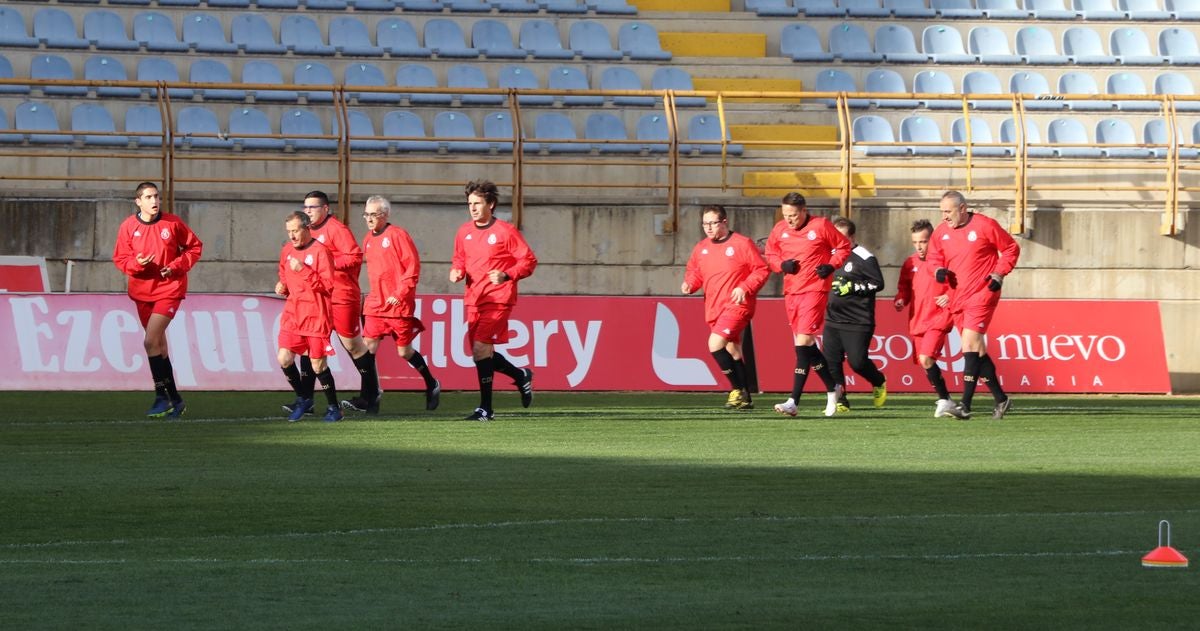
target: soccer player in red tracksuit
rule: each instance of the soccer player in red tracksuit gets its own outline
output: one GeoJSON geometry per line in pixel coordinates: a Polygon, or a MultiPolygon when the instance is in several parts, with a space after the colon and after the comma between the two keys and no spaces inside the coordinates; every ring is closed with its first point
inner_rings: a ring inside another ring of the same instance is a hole
{"type": "Polygon", "coordinates": [[[494,345],[509,341],[508,320],[517,299],[517,281],[532,275],[538,261],[517,228],[493,216],[498,197],[498,189],[494,183],[485,180],[470,182],[465,186],[470,219],[457,230],[449,278],[450,283],[465,281],[465,297],[468,331],[477,372],[481,399],[480,405],[466,420],[491,421],[494,417],[492,402],[492,381],[496,370],[512,378],[520,393],[523,407],[528,407],[532,400],[532,370],[515,368],[502,354],[495,352],[494,345]]]}
{"type": "Polygon", "coordinates": [[[301,212],[293,212],[284,220],[289,242],[282,247],[278,267],[278,280],[275,293],[287,297],[280,323],[278,360],[284,373],[297,396],[289,415],[289,421],[299,421],[313,406],[314,384],[303,380],[295,361],[297,355],[309,357],[316,379],[320,383],[328,403],[324,421],[338,421],[343,418],[337,399],[335,382],[325,359],[335,353],[330,341],[333,318],[332,296],[334,291],[334,259],[328,248],[311,236],[308,216],[301,212]]]}
{"type": "Polygon", "coordinates": [[[746,410],[754,408],[751,397],[746,388],[745,369],[741,343],[742,333],[753,317],[756,307],[756,296],[769,277],[769,268],[752,240],[729,229],[726,209],[718,204],[703,207],[702,226],[706,237],[697,243],[687,263],[684,280],[681,289],[684,294],[691,294],[702,288],[704,295],[705,319],[710,328],[708,348],[717,364],[729,380],[732,388],[725,405],[727,409],[746,410]]]}
{"type": "Polygon", "coordinates": [[[934,274],[935,270],[926,260],[930,239],[934,229],[929,220],[921,219],[912,223],[911,238],[915,251],[903,264],[900,270],[897,292],[894,298],[894,307],[898,312],[908,307],[909,333],[914,345],[914,359],[924,370],[938,397],[935,408],[935,418],[956,415],[956,405],[951,399],[942,373],[937,361],[941,355],[949,332],[953,325],[949,308],[950,297],[947,286],[937,283],[934,274]]]}
{"type": "Polygon", "coordinates": [[[113,261],[116,267],[128,276],[127,294],[135,303],[140,322],[145,331],[144,345],[156,393],[155,401],[146,414],[150,417],[179,418],[187,408],[177,390],[169,357],[166,332],[187,292],[189,270],[197,263],[201,256],[203,244],[183,221],[175,215],[161,212],[159,190],[155,184],[143,181],[135,190],[135,204],[138,210],[120,224],[114,248],[113,261]]]}
{"type": "Polygon", "coordinates": [[[435,410],[439,405],[441,388],[440,383],[432,375],[424,358],[413,346],[413,339],[426,328],[414,315],[416,290],[420,275],[420,258],[412,239],[406,230],[389,222],[391,207],[387,198],[372,195],[366,202],[363,215],[369,232],[363,237],[363,250],[368,273],[369,289],[363,308],[365,319],[363,335],[370,353],[375,355],[382,337],[394,337],[398,353],[422,376],[425,386],[426,410],[435,410]]]}
{"type": "Polygon", "coordinates": [[[796,402],[800,399],[809,371],[816,371],[826,386],[827,395],[826,416],[834,416],[842,388],[833,379],[816,344],[816,336],[823,328],[826,309],[834,269],[844,264],[852,248],[851,242],[826,219],[809,215],[805,199],[798,191],[786,195],[782,201],[782,220],[771,230],[766,247],[766,259],[771,271],[784,273],[785,306],[794,337],[796,361],[791,398],[774,406],[777,412],[791,416],[797,415],[796,402]]]}
{"type": "Polygon", "coordinates": [[[1004,277],[1012,271],[1020,255],[1020,247],[1010,234],[991,218],[968,211],[965,197],[957,191],[949,191],[943,194],[940,204],[943,222],[934,230],[927,256],[927,263],[936,270],[935,277],[938,282],[949,282],[951,289],[950,308],[955,325],[960,329],[964,359],[964,390],[961,402],[956,408],[957,418],[969,418],[973,396],[978,380],[984,381],[992,392],[995,402],[992,419],[1002,419],[1012,402],[1003,391],[997,378],[994,362],[987,353],[985,335],[999,301],[1004,277]]]}

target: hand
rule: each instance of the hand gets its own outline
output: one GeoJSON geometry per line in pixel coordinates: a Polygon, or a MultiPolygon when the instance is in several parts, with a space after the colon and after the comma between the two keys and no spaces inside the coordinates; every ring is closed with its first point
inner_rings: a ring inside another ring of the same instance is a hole
{"type": "Polygon", "coordinates": [[[462,280],[466,276],[463,270],[455,268],[451,268],[449,272],[449,281],[452,283],[456,283],[462,280]]]}
{"type": "Polygon", "coordinates": [[[845,296],[851,293],[853,289],[853,282],[849,280],[842,281],[835,281],[833,287],[836,289],[839,296],[845,296]]]}
{"type": "Polygon", "coordinates": [[[689,294],[693,293],[693,289],[686,281],[681,284],[681,292],[684,294],[689,294]]]}
{"type": "Polygon", "coordinates": [[[833,273],[834,269],[833,265],[826,264],[822,264],[817,266],[815,271],[817,276],[822,279],[826,278],[833,273]]]}
{"type": "Polygon", "coordinates": [[[288,259],[288,264],[290,269],[295,272],[299,272],[304,268],[303,263],[299,260],[290,256],[288,259]]]}
{"type": "Polygon", "coordinates": [[[895,298],[893,305],[896,311],[902,311],[907,304],[905,300],[901,298],[895,298]]]}
{"type": "Polygon", "coordinates": [[[746,301],[746,292],[743,288],[739,287],[735,287],[731,293],[731,301],[735,304],[744,304],[746,301]]]}
{"type": "Polygon", "coordinates": [[[989,274],[990,281],[989,279],[988,288],[989,290],[995,292],[999,291],[1001,289],[1003,281],[1003,276],[997,273],[989,274]]]}
{"type": "Polygon", "coordinates": [[[135,260],[143,267],[153,262],[154,256],[152,255],[145,255],[140,253],[135,256],[135,260]]]}
{"type": "Polygon", "coordinates": [[[499,285],[506,281],[510,278],[506,273],[500,270],[492,270],[488,272],[489,280],[494,284],[499,285]]]}
{"type": "Polygon", "coordinates": [[[162,278],[167,278],[172,274],[172,270],[169,266],[165,266],[160,269],[160,274],[162,278]]]}
{"type": "Polygon", "coordinates": [[[942,308],[946,308],[949,303],[949,294],[943,294],[935,297],[935,303],[938,307],[942,308]]]}
{"type": "Polygon", "coordinates": [[[286,286],[283,282],[277,282],[275,286],[275,292],[277,295],[286,296],[288,293],[286,286]]]}
{"type": "Polygon", "coordinates": [[[782,261],[780,265],[781,271],[785,274],[793,274],[797,273],[799,269],[799,265],[797,261],[793,259],[787,259],[789,260],[782,261]]]}
{"type": "Polygon", "coordinates": [[[936,282],[941,283],[947,282],[948,274],[948,270],[945,268],[938,268],[935,272],[935,278],[936,282]]]}
{"type": "Polygon", "coordinates": [[[397,298],[393,296],[389,296],[385,301],[386,306],[396,306],[400,304],[400,302],[397,298]]]}

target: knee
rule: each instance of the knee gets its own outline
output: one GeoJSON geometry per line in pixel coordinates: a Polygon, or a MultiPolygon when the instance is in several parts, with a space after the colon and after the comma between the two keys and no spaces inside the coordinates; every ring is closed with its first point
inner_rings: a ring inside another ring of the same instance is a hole
{"type": "Polygon", "coordinates": [[[932,357],[924,355],[918,357],[918,361],[921,367],[927,370],[935,365],[935,363],[932,357]]]}

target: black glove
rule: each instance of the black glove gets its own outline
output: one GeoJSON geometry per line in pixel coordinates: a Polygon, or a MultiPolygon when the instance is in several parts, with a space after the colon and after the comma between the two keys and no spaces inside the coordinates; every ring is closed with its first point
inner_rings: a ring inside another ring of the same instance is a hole
{"type": "Polygon", "coordinates": [[[941,283],[947,282],[948,272],[947,268],[938,268],[935,272],[935,278],[936,282],[941,283]]]}
{"type": "Polygon", "coordinates": [[[821,265],[817,266],[815,271],[817,276],[823,279],[827,277],[834,272],[834,268],[832,265],[826,264],[821,265]]]}
{"type": "Polygon", "coordinates": [[[988,285],[988,290],[995,292],[1000,290],[1002,286],[1003,281],[1003,277],[998,274],[993,274],[989,275],[990,279],[988,285]]]}
{"type": "Polygon", "coordinates": [[[786,274],[794,274],[798,272],[799,268],[798,262],[793,259],[787,259],[789,260],[782,261],[780,265],[782,272],[786,274]]]}

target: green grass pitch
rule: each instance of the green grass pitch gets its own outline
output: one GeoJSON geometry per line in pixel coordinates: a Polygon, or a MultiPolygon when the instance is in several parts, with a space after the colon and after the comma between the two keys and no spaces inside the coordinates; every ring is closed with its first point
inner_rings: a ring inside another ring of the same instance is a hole
{"type": "Polygon", "coordinates": [[[278,405],[292,398],[284,393],[187,393],[189,414],[178,422],[142,419],[147,393],[0,393],[0,626],[7,629],[372,628],[1107,628],[1195,628],[1200,614],[1200,434],[1196,399],[1177,397],[1021,397],[1004,421],[932,419],[933,397],[893,396],[881,411],[858,394],[852,414],[825,420],[822,396],[806,396],[795,420],[769,411],[776,396],[758,396],[759,411],[722,411],[723,394],[540,393],[527,411],[505,390],[492,424],[458,420],[475,406],[474,393],[447,393],[438,412],[425,412],[416,393],[388,393],[381,417],[350,416],[343,423],[284,422],[278,405]],[[1188,569],[1144,569],[1139,558],[1156,546],[1160,519],[1171,520],[1173,545],[1193,561],[1188,569]]]}

